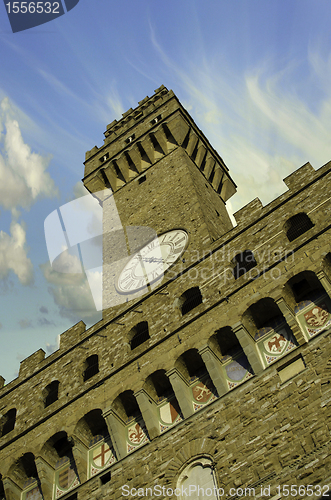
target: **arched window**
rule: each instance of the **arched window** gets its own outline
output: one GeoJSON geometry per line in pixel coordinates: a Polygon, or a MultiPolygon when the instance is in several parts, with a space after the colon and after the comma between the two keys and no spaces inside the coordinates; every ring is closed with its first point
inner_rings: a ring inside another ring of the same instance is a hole
{"type": "Polygon", "coordinates": [[[206,498],[213,500],[219,500],[218,490],[213,463],[209,458],[202,457],[194,460],[183,470],[178,479],[177,484],[178,491],[190,491],[190,500],[200,500],[206,498]]]}
{"type": "Polygon", "coordinates": [[[194,287],[184,292],[180,299],[182,316],[183,315],[187,313],[202,303],[202,296],[199,287],[194,287]]]}
{"type": "Polygon", "coordinates": [[[44,406],[47,407],[52,404],[56,401],[58,400],[59,381],[53,381],[45,388],[44,393],[45,398],[44,401],[44,406]]]}
{"type": "Polygon", "coordinates": [[[314,225],[306,213],[299,213],[290,218],[286,223],[284,228],[286,232],[287,237],[290,242],[297,238],[306,232],[314,226],[314,225]]]}
{"type": "Polygon", "coordinates": [[[324,295],[325,291],[321,283],[318,279],[314,272],[310,271],[304,271],[292,277],[286,284],[286,288],[291,290],[297,306],[302,300],[308,300],[312,298],[316,298],[316,295],[324,295]]]}
{"type": "Polygon", "coordinates": [[[86,359],[85,366],[85,370],[83,375],[84,381],[86,381],[95,375],[99,372],[98,357],[99,356],[95,354],[90,356],[86,359]]]}
{"type": "Polygon", "coordinates": [[[148,323],[146,322],[142,322],[138,324],[131,330],[130,334],[131,338],[130,342],[131,350],[135,349],[137,347],[146,341],[150,338],[149,334],[148,323]]]}
{"type": "Polygon", "coordinates": [[[1,437],[3,437],[14,429],[16,420],[16,409],[11,409],[4,415],[2,419],[1,419],[3,423],[1,433],[1,437]]]}
{"type": "Polygon", "coordinates": [[[189,349],[182,354],[175,362],[175,367],[179,369],[179,370],[187,379],[191,380],[202,377],[207,374],[207,370],[205,365],[200,354],[199,354],[197,349],[189,349]]]}
{"type": "Polygon", "coordinates": [[[64,431],[59,431],[46,441],[43,447],[43,453],[45,453],[50,464],[54,471],[53,480],[54,488],[57,493],[57,498],[61,497],[80,483],[77,471],[77,465],[73,453],[73,448],[75,443],[74,439],[68,437],[67,433],[64,431]]]}
{"type": "Polygon", "coordinates": [[[245,250],[234,257],[233,262],[235,265],[233,272],[235,279],[237,279],[241,276],[246,273],[251,269],[257,266],[257,262],[256,261],[253,253],[249,250],[245,250]]]}
{"type": "Polygon", "coordinates": [[[215,332],[214,340],[216,340],[219,349],[221,354],[221,361],[228,359],[242,351],[242,348],[236,336],[230,327],[224,327],[215,332]]]}

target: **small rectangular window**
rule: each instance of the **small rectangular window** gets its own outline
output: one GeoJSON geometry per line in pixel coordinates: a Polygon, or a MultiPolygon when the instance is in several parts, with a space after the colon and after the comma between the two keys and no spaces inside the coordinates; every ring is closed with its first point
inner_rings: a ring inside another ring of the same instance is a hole
{"type": "Polygon", "coordinates": [[[162,117],[163,116],[159,115],[158,116],[152,119],[150,123],[152,124],[150,125],[154,125],[160,121],[162,117]]]}
{"type": "Polygon", "coordinates": [[[68,496],[66,499],[67,500],[77,500],[77,493],[72,494],[69,498],[68,496]]]}
{"type": "Polygon", "coordinates": [[[135,134],[133,134],[130,136],[125,140],[126,144],[131,144],[129,143],[133,142],[134,138],[135,138],[135,134]]]}
{"type": "Polygon", "coordinates": [[[105,162],[109,157],[109,153],[104,154],[102,157],[101,156],[99,160],[101,164],[102,163],[105,162]]]}
{"type": "Polygon", "coordinates": [[[110,471],[106,473],[101,476],[100,477],[100,481],[101,485],[103,485],[109,482],[110,482],[111,478],[111,473],[110,471]]]}

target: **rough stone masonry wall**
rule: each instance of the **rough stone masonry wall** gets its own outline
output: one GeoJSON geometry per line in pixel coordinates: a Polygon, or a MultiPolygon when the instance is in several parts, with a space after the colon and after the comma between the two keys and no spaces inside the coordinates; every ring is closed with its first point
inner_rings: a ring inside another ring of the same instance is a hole
{"type": "MultiPolygon", "coordinates": [[[[65,430],[69,436],[74,434],[78,420],[93,408],[106,409],[120,392],[126,389],[139,390],[150,373],[160,368],[171,369],[180,354],[191,347],[202,347],[219,327],[235,324],[250,305],[263,297],[272,296],[276,299],[284,293],[283,286],[290,277],[307,268],[317,272],[323,270],[323,260],[330,250],[329,207],[327,181],[330,164],[313,173],[314,183],[301,192],[289,191],[263,209],[257,204],[261,218],[251,222],[243,212],[245,232],[240,224],[220,240],[241,249],[250,244],[257,230],[264,226],[268,238],[283,227],[286,219],[305,203],[313,210],[315,226],[296,242],[287,242],[285,235],[277,236],[276,243],[268,243],[268,249],[275,250],[280,243],[286,250],[295,249],[295,258],[287,268],[284,262],[280,262],[281,276],[280,281],[262,278],[248,282],[245,276],[229,282],[219,295],[219,281],[215,280],[202,286],[203,302],[185,318],[174,305],[175,299],[193,282],[187,273],[166,285],[167,295],[151,294],[122,313],[122,317],[114,323],[101,322],[88,330],[80,323],[61,336],[61,349],[46,359],[40,350],[22,363],[19,378],[3,388],[0,395],[2,411],[15,406],[18,410],[17,421],[14,431],[1,439],[1,473],[4,478],[23,450],[38,456],[44,443],[57,431],[65,430]],[[137,321],[137,317],[149,320],[151,339],[134,351],[129,351],[126,334],[137,321]],[[49,408],[43,409],[42,388],[55,378],[61,381],[60,399],[49,408]],[[87,354],[99,353],[100,359],[100,374],[82,384],[82,371],[87,354]],[[170,333],[177,328],[180,332],[182,344],[170,333]],[[136,358],[140,361],[141,371],[137,369],[136,358]],[[230,296],[229,302],[224,300],[224,293],[230,296]],[[99,382],[108,377],[102,386],[99,382]]],[[[264,482],[274,487],[278,484],[328,484],[331,398],[330,385],[330,332],[325,332],[299,347],[287,356],[202,410],[111,467],[112,481],[102,487],[97,476],[81,485],[78,490],[78,500],[121,497],[121,484],[129,484],[133,487],[157,484],[175,486],[181,466],[191,457],[202,453],[212,457],[215,462],[218,484],[225,489],[264,482]],[[297,359],[300,354],[307,368],[292,379],[282,384],[278,372],[290,359],[297,359]]],[[[209,258],[198,265],[205,268],[211,264],[209,258]]],[[[218,259],[220,273],[226,264],[218,259]]],[[[211,248],[216,250],[220,241],[211,248]]]]}
{"type": "Polygon", "coordinates": [[[228,493],[231,488],[255,487],[258,495],[261,484],[265,486],[271,485],[271,496],[276,495],[276,485],[330,484],[331,479],[330,434],[331,392],[330,375],[331,367],[330,333],[318,338],[300,349],[307,368],[288,382],[281,384],[276,367],[269,368],[267,372],[251,380],[178,425],[172,430],[112,467],[112,481],[103,487],[94,479],[82,486],[79,498],[95,500],[122,498],[122,485],[127,484],[132,488],[151,487],[157,484],[175,489],[180,469],[192,457],[203,454],[211,456],[215,463],[218,486],[228,493]]]}

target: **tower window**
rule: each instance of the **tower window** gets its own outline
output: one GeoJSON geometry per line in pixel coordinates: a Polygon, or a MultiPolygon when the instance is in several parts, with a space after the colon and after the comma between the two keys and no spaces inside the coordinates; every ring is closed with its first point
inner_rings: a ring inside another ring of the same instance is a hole
{"type": "Polygon", "coordinates": [[[105,154],[99,159],[101,163],[105,162],[108,158],[109,160],[109,152],[108,152],[105,154]]]}
{"type": "Polygon", "coordinates": [[[1,437],[4,436],[13,430],[15,426],[16,418],[16,409],[11,409],[5,414],[1,420],[2,420],[3,424],[1,432],[1,437]]]}
{"type": "Polygon", "coordinates": [[[161,115],[158,115],[158,116],[152,119],[150,123],[152,124],[150,125],[155,125],[157,123],[161,120],[161,115]]]}
{"type": "Polygon", "coordinates": [[[98,357],[98,355],[92,355],[86,359],[86,367],[83,375],[84,381],[88,380],[99,372],[98,357]]]}
{"type": "Polygon", "coordinates": [[[132,134],[132,135],[128,137],[125,141],[128,145],[129,144],[134,140],[135,136],[135,134],[132,134]]]}
{"type": "Polygon", "coordinates": [[[58,400],[59,381],[52,381],[45,389],[45,393],[44,406],[47,407],[52,404],[56,401],[58,400]]]}
{"type": "Polygon", "coordinates": [[[146,175],[143,176],[138,179],[138,183],[141,184],[146,181],[146,175]]]}
{"type": "Polygon", "coordinates": [[[233,262],[235,265],[233,272],[235,279],[237,279],[241,276],[246,273],[251,269],[257,266],[257,263],[254,257],[254,253],[249,250],[245,250],[245,251],[238,254],[234,257],[233,262]]]}
{"type": "Polygon", "coordinates": [[[297,238],[306,232],[314,226],[314,225],[306,213],[299,213],[290,218],[285,224],[285,228],[287,237],[290,242],[297,238]]]}
{"type": "Polygon", "coordinates": [[[146,341],[150,338],[148,326],[148,322],[141,322],[132,329],[131,332],[133,335],[130,341],[131,349],[132,350],[134,349],[146,341]]]}
{"type": "Polygon", "coordinates": [[[181,308],[182,315],[186,314],[187,313],[202,303],[202,296],[199,287],[194,287],[188,290],[182,295],[181,300],[182,303],[181,308]]]}

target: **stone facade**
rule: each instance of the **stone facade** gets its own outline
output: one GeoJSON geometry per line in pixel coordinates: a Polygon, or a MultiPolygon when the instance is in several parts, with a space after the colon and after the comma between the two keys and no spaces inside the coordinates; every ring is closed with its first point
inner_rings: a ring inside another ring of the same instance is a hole
{"type": "Polygon", "coordinates": [[[237,189],[225,164],[172,93],[162,86],[151,96],[107,127],[103,146],[86,153],[84,184],[97,198],[106,188],[115,194],[103,200],[105,237],[104,242],[104,262],[111,270],[102,276],[105,306],[102,320],[87,330],[82,321],[61,335],[60,349],[46,358],[41,349],[20,363],[19,377],[0,389],[0,497],[8,500],[35,499],[106,500],[138,495],[137,488],[160,488],[145,495],[171,499],[174,489],[185,499],[185,487],[201,477],[209,488],[213,483],[223,497],[299,498],[321,497],[330,483],[331,345],[331,278],[330,213],[331,162],[316,170],[308,163],[283,180],[289,190],[264,207],[257,198],[235,214],[237,225],[233,228],[224,204],[237,189]],[[175,255],[163,277],[153,271],[142,288],[126,272],[120,300],[110,304],[118,286],[118,275],[142,246],[150,252],[143,227],[151,228],[175,255]],[[127,255],[117,267],[109,214],[115,201],[123,229],[117,236],[127,242],[127,255]],[[130,240],[130,227],[140,228],[130,240]],[[188,236],[184,246],[179,243],[184,232],[188,236]]]}

